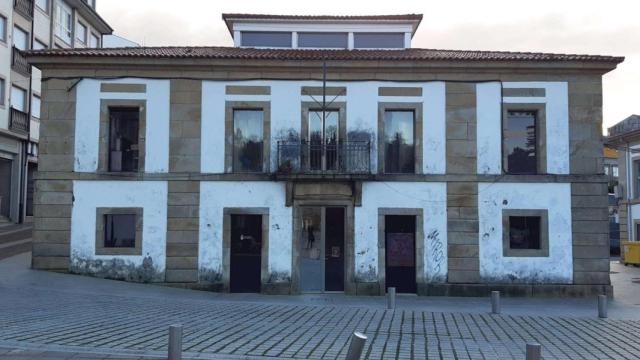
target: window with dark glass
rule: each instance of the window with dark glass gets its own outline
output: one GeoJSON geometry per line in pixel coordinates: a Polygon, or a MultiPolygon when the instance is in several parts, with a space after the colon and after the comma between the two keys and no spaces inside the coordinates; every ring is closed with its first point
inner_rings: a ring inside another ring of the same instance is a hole
{"type": "Polygon", "coordinates": [[[384,120],[384,139],[385,173],[415,173],[415,168],[414,124],[414,111],[385,111],[384,120]]]}
{"type": "Polygon", "coordinates": [[[404,33],[354,33],[354,48],[404,48],[404,33]]]}
{"type": "Polygon", "coordinates": [[[249,46],[272,47],[292,47],[292,32],[258,32],[242,31],[241,34],[241,42],[242,46],[249,46]]]}
{"type": "Polygon", "coordinates": [[[104,233],[104,248],[135,248],[136,229],[137,217],[135,214],[108,214],[104,216],[104,222],[105,226],[104,233]]]}
{"type": "Polygon", "coordinates": [[[510,249],[541,249],[541,217],[537,216],[509,216],[509,245],[510,249]]]}
{"type": "Polygon", "coordinates": [[[348,48],[348,33],[322,32],[300,32],[298,35],[298,47],[303,48],[348,48]]]}
{"type": "Polygon", "coordinates": [[[309,110],[309,164],[310,170],[336,170],[338,158],[338,133],[339,111],[324,111],[324,118],[322,110],[309,110]]]}
{"type": "Polygon", "coordinates": [[[234,110],[233,115],[233,172],[263,172],[263,144],[264,140],[263,125],[263,110],[234,110]]]}
{"type": "Polygon", "coordinates": [[[109,108],[109,171],[116,172],[134,172],[138,171],[139,157],[139,120],[140,116],[138,108],[109,108]]]}
{"type": "Polygon", "coordinates": [[[533,174],[537,173],[537,149],[536,126],[536,112],[530,111],[508,111],[504,132],[504,150],[506,154],[505,172],[512,174],[533,174]]]}

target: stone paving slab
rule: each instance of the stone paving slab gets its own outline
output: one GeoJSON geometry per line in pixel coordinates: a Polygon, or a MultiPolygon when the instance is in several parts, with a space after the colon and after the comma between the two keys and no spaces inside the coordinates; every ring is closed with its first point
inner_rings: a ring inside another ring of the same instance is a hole
{"type": "Polygon", "coordinates": [[[169,324],[184,323],[184,350],[193,356],[200,354],[233,357],[265,357],[299,359],[328,359],[345,358],[350,333],[357,330],[369,335],[365,351],[366,359],[408,359],[419,358],[458,359],[523,359],[526,342],[541,342],[546,359],[636,359],[640,353],[640,322],[636,321],[501,315],[462,313],[446,313],[401,309],[392,311],[367,307],[270,304],[153,298],[134,298],[106,295],[82,295],[38,289],[0,289],[0,346],[14,346],[22,344],[63,347],[67,349],[98,349],[104,351],[131,351],[152,356],[166,353],[169,324]]]}

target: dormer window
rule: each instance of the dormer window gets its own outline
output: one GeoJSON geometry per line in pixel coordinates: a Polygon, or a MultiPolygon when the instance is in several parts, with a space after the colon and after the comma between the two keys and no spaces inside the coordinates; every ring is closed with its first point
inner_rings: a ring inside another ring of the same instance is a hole
{"type": "Polygon", "coordinates": [[[241,40],[242,46],[253,47],[279,47],[292,48],[292,36],[291,32],[278,32],[256,31],[243,31],[241,34],[241,40]]]}
{"type": "Polygon", "coordinates": [[[348,33],[328,32],[298,32],[298,47],[303,48],[348,48],[348,33]]]}
{"type": "Polygon", "coordinates": [[[377,48],[405,48],[405,33],[354,33],[354,48],[360,49],[377,48]]]}

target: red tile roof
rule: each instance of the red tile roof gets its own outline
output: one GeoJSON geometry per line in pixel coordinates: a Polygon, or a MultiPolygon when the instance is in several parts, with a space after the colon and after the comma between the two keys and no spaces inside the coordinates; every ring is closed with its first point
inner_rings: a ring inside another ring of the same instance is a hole
{"type": "Polygon", "coordinates": [[[268,49],[225,47],[139,47],[137,48],[86,48],[64,49],[49,49],[25,52],[28,57],[104,57],[117,58],[121,57],[134,58],[168,58],[213,59],[264,60],[291,60],[308,61],[329,60],[352,61],[512,61],[535,62],[585,62],[618,63],[624,61],[624,57],[589,55],[521,52],[479,51],[423,49],[417,48],[394,50],[326,50],[304,49],[268,49]]]}

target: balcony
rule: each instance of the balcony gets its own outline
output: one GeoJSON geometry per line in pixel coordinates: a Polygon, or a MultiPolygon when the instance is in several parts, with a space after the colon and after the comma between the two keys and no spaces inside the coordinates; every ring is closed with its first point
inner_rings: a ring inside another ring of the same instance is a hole
{"type": "Polygon", "coordinates": [[[28,134],[29,126],[29,115],[22,111],[18,110],[14,108],[10,108],[10,125],[9,127],[11,131],[22,134],[28,134]]]}
{"type": "Polygon", "coordinates": [[[13,47],[12,52],[12,69],[26,76],[30,76],[31,72],[31,67],[22,53],[17,47],[13,47]]]}
{"type": "Polygon", "coordinates": [[[14,9],[19,13],[28,19],[33,19],[34,1],[32,0],[14,0],[14,9]]]}
{"type": "Polygon", "coordinates": [[[367,175],[371,174],[370,162],[371,150],[371,146],[369,142],[347,142],[336,144],[330,144],[282,141],[278,143],[277,155],[278,163],[278,175],[367,175]]]}

